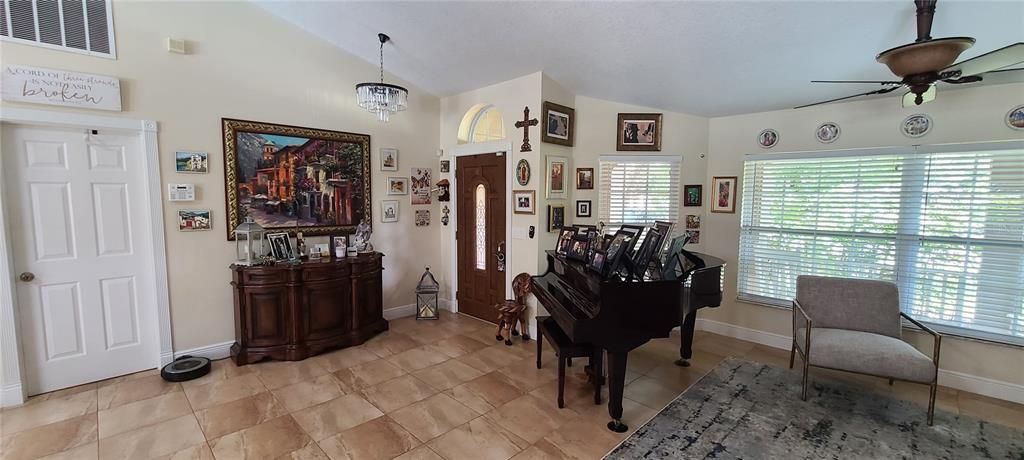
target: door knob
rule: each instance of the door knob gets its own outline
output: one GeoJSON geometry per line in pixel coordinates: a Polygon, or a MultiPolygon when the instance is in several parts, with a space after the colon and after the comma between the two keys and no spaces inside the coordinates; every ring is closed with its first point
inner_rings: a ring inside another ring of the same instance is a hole
{"type": "Polygon", "coordinates": [[[33,273],[29,272],[24,272],[19,275],[19,279],[24,282],[29,282],[33,280],[34,280],[35,276],[33,273]]]}

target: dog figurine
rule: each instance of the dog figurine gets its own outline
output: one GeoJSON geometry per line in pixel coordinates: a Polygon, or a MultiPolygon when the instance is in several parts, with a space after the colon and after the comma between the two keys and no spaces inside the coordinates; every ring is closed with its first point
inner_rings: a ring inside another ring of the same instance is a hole
{"type": "Polygon", "coordinates": [[[497,342],[504,340],[505,345],[512,346],[511,337],[521,335],[517,327],[522,329],[522,338],[525,342],[530,340],[526,318],[526,310],[525,297],[529,290],[532,277],[527,273],[520,273],[513,279],[512,288],[515,299],[494,305],[498,312],[496,338],[497,342]]]}

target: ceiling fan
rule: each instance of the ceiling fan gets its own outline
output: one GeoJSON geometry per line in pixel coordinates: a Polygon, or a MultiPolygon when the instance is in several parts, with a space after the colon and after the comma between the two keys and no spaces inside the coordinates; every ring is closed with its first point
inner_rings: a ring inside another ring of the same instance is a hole
{"type": "Polygon", "coordinates": [[[974,83],[982,80],[982,74],[1021,70],[1004,68],[1024,62],[1024,42],[1018,42],[973,58],[954,64],[959,55],[976,43],[973,37],[953,37],[933,39],[930,35],[937,0],[913,0],[916,6],[917,36],[916,42],[885,50],[876,57],[877,61],[886,65],[901,80],[895,81],[831,80],[818,80],[811,83],[838,83],[881,84],[884,88],[876,90],[795,107],[796,109],[869,95],[889,93],[901,88],[910,89],[903,97],[903,106],[919,105],[935,99],[936,82],[955,84],[974,83]]]}

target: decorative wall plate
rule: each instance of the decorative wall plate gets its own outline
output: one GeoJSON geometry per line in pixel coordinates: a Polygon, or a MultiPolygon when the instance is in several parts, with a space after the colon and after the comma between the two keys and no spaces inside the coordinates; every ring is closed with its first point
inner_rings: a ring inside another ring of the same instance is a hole
{"type": "Polygon", "coordinates": [[[1008,112],[1006,116],[1005,121],[1008,126],[1013,129],[1020,130],[1024,130],[1024,105],[1020,105],[1015,107],[1008,112]]]}
{"type": "Polygon", "coordinates": [[[838,139],[840,135],[840,129],[839,125],[833,122],[826,122],[818,126],[815,132],[815,135],[818,141],[824,143],[831,143],[838,139]]]}
{"type": "Polygon", "coordinates": [[[529,183],[531,172],[530,165],[526,159],[522,159],[517,163],[516,172],[516,177],[517,181],[520,186],[525,186],[529,183]]]}
{"type": "Polygon", "coordinates": [[[913,138],[918,138],[927,134],[930,130],[933,124],[931,118],[924,114],[913,114],[904,119],[901,124],[901,131],[905,136],[913,138]]]}
{"type": "Polygon", "coordinates": [[[779,138],[779,134],[773,129],[763,129],[759,134],[757,140],[758,143],[762,148],[769,149],[773,147],[778,144],[779,138]]]}

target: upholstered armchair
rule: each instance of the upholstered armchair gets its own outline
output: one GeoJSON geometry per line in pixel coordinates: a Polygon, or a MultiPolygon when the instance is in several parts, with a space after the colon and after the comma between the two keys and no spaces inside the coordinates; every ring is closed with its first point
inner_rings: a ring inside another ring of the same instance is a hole
{"type": "Polygon", "coordinates": [[[796,298],[793,302],[793,340],[790,359],[790,369],[794,364],[795,355],[798,351],[803,362],[801,400],[807,400],[808,377],[809,367],[818,367],[888,378],[890,386],[895,379],[929,385],[930,389],[927,417],[927,424],[932,426],[937,386],[937,375],[941,341],[939,334],[900,311],[898,288],[894,283],[881,281],[811,276],[798,276],[796,298]],[[933,354],[929,357],[901,339],[902,322],[904,318],[932,336],[934,341],[933,354]]]}

